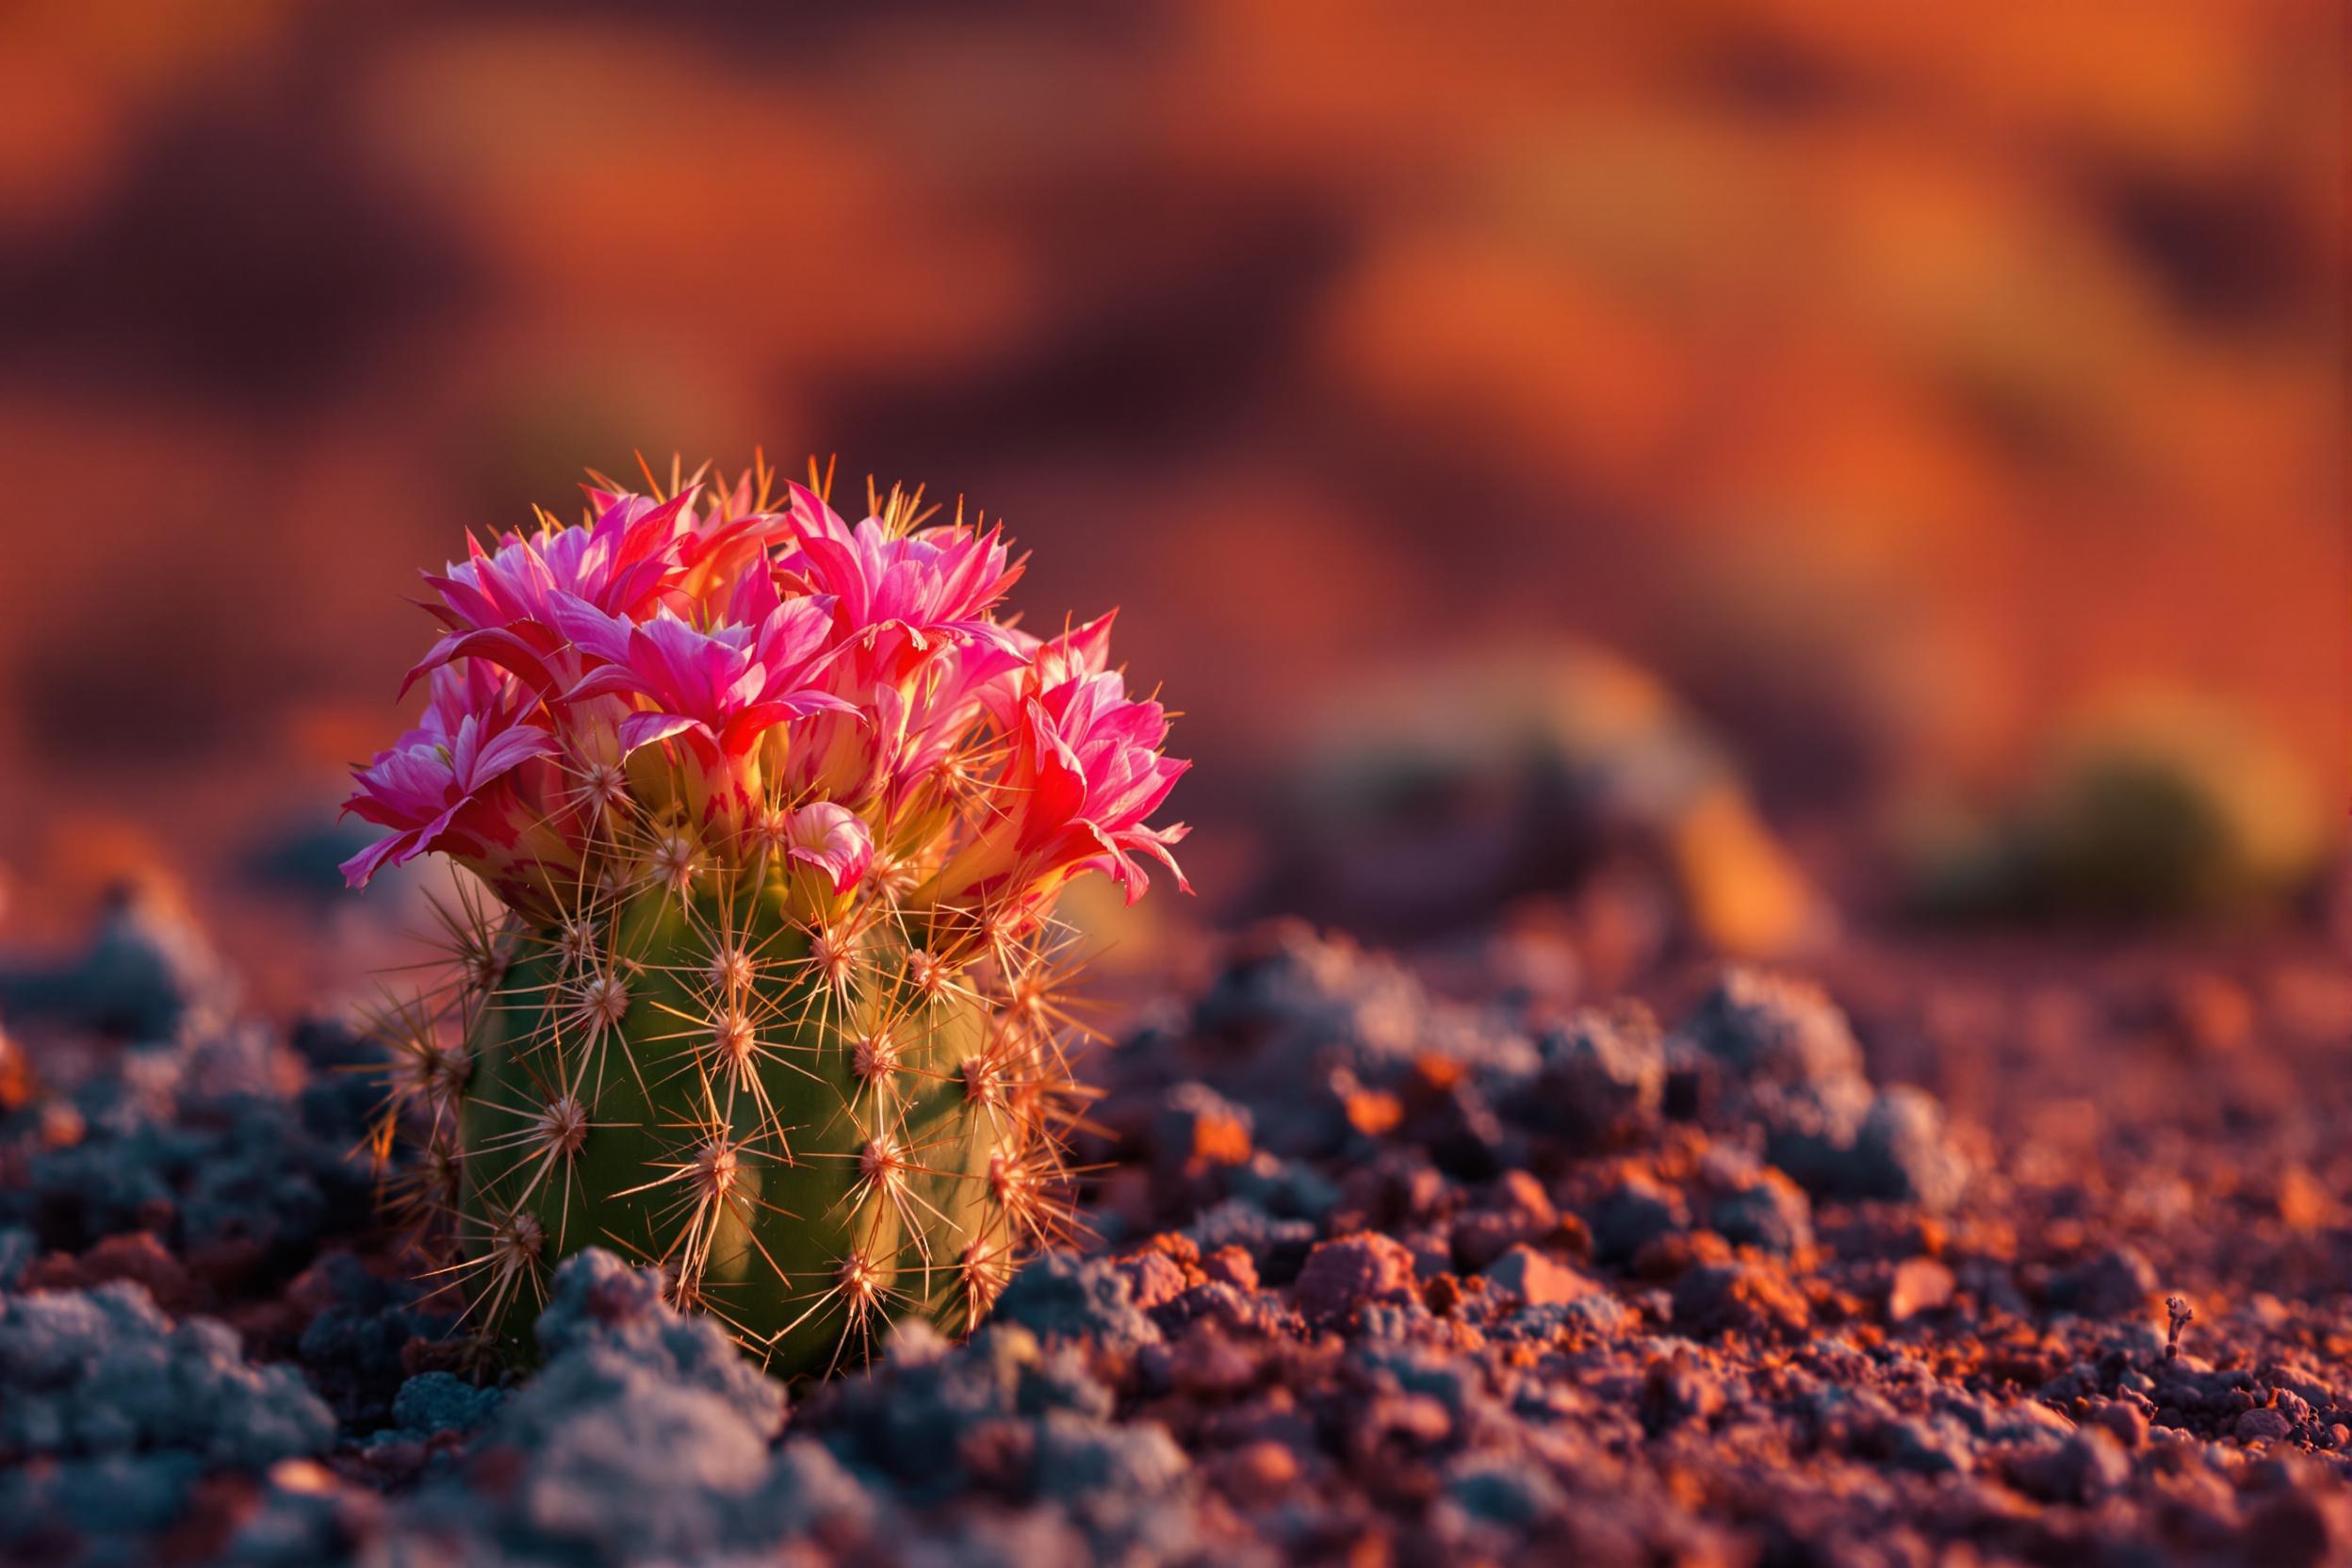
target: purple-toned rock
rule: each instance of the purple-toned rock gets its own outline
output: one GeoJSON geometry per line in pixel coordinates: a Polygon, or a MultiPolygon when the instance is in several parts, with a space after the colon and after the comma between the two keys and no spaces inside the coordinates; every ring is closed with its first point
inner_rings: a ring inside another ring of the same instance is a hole
{"type": "Polygon", "coordinates": [[[221,1323],[199,1316],[172,1323],[139,1285],[119,1282],[91,1290],[0,1297],[0,1452],[70,1457],[175,1450],[206,1464],[257,1467],[285,1457],[319,1453],[335,1437],[335,1417],[291,1367],[249,1365],[237,1334],[221,1323]]]}
{"type": "Polygon", "coordinates": [[[1720,1066],[1736,1083],[1816,1086],[1862,1076],[1864,1060],[1843,1013],[1815,986],[1745,968],[1729,969],[1677,1032],[1676,1039],[1720,1066]]]}
{"type": "Polygon", "coordinates": [[[1082,1259],[1067,1251],[1052,1251],[1029,1261],[1007,1285],[992,1313],[992,1321],[1024,1328],[1042,1338],[1067,1338],[1091,1334],[1121,1347],[1158,1341],[1161,1332],[1135,1301],[1131,1275],[1107,1258],[1082,1259]]]}
{"type": "Polygon", "coordinates": [[[1973,1174],[1970,1162],[1951,1140],[1940,1103],[1925,1091],[1910,1086],[1897,1086],[1880,1092],[1859,1128],[1838,1185],[1844,1195],[1912,1202],[1933,1213],[1950,1212],[1960,1201],[1973,1174]]]}
{"type": "Polygon", "coordinates": [[[2136,1316],[2144,1313],[2159,1286],[2156,1271],[2142,1253],[2128,1245],[2104,1250],[2063,1270],[2050,1280],[2047,1293],[2051,1307],[2086,1316],[2111,1318],[2136,1316]]]}
{"type": "Polygon", "coordinates": [[[1590,1217],[1595,1256],[1604,1263],[1621,1264],[1630,1260],[1644,1246],[1658,1238],[1688,1228],[1688,1207],[1679,1192],[1636,1172],[1624,1176],[1605,1193],[1590,1217]]]}
{"type": "Polygon", "coordinates": [[[652,1270],[634,1268],[602,1249],[589,1249],[567,1259],[556,1271],[548,1304],[537,1321],[536,1339],[549,1364],[594,1355],[625,1361],[643,1367],[666,1383],[687,1386],[719,1396],[746,1425],[765,1438],[781,1427],[786,1401],[784,1386],[760,1371],[710,1316],[679,1315],[663,1298],[661,1280],[652,1270]]]}
{"type": "Polygon", "coordinates": [[[1294,1300],[1301,1315],[1312,1323],[1330,1325],[1343,1320],[1360,1305],[1412,1291],[1416,1278],[1413,1254],[1396,1241],[1377,1233],[1363,1233],[1320,1243],[1311,1251],[1292,1288],[1294,1300]]]}
{"type": "Polygon", "coordinates": [[[2294,1424],[2287,1415],[2276,1408],[2259,1407],[2241,1413],[2234,1425],[2233,1431],[2239,1441],[2246,1443],[2281,1441],[2292,1434],[2294,1424]]]}
{"type": "Polygon", "coordinates": [[[1188,1287],[1184,1268],[1164,1251],[1146,1250],[1117,1260],[1117,1266],[1129,1281],[1130,1298],[1135,1306],[1147,1312],[1175,1298],[1188,1287]]]}
{"type": "Polygon", "coordinates": [[[142,1042],[170,1040],[184,1021],[201,1015],[218,1016],[234,996],[235,983],[207,939],[169,890],[132,880],[111,890],[99,922],[80,954],[55,963],[0,963],[0,1015],[18,1020],[43,1019],[142,1042]]]}
{"type": "Polygon", "coordinates": [[[1532,1080],[1504,1102],[1505,1112],[1525,1124],[1553,1135],[1576,1150],[1595,1151],[1634,1138],[1656,1125],[1662,1106],[1667,1072],[1666,1054],[1655,1018],[1637,1004],[1608,1011],[1586,1009],[1535,1040],[1541,1067],[1532,1080]]]}
{"type": "Polygon", "coordinates": [[[2033,1450],[2011,1463],[2012,1475],[2021,1489],[2047,1501],[2092,1505],[2124,1487],[2131,1478],[2131,1459],[2117,1441],[2103,1429],[2088,1427],[2059,1442],[2033,1450]]]}
{"type": "Polygon", "coordinates": [[[1716,1198],[1707,1210],[1707,1226],[1736,1246],[1749,1246],[1783,1256],[1814,1245],[1810,1203],[1803,1190],[1777,1170],[1765,1170],[1751,1183],[1716,1198]]]}

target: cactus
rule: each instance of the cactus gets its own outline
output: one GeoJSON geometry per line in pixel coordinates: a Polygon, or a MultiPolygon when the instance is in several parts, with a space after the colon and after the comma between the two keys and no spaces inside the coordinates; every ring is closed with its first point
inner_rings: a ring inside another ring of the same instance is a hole
{"type": "Polygon", "coordinates": [[[1074,1225],[1061,1136],[1086,1096],[1068,1068],[1067,947],[1051,912],[1070,878],[1101,870],[1138,897],[1148,883],[1138,852],[1166,860],[1184,829],[1144,825],[1185,765],[1162,756],[1168,720],[1106,667],[1109,617],[1041,641],[997,622],[992,607],[1017,575],[999,532],[924,523],[919,497],[894,491],[853,530],[809,487],[774,508],[761,473],[705,501],[696,485],[640,498],[599,481],[587,523],[508,537],[434,579],[448,632],[419,667],[433,694],[420,727],[362,770],[349,808],[392,831],[345,868],[355,885],[387,865],[440,851],[476,876],[443,915],[447,972],[378,1019],[395,1063],[379,1149],[413,1133],[420,1147],[389,1188],[486,1343],[517,1350],[557,1260],[596,1244],[659,1267],[676,1303],[709,1313],[779,1372],[821,1373],[865,1359],[889,1323],[914,1316],[955,1333],[976,1325],[1022,1254],[1074,1225]]]}

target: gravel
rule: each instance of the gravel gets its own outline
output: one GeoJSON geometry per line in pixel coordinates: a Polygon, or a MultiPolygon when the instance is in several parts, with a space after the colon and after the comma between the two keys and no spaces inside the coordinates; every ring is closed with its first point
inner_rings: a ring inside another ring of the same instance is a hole
{"type": "Polygon", "coordinates": [[[1086,1248],[1032,1260],[969,1343],[903,1329],[872,1368],[791,1390],[766,1377],[709,1321],[674,1313],[657,1277],[592,1250],[555,1275],[530,1369],[470,1366],[364,1201],[343,1035],[313,1027],[295,1045],[185,1028],[8,1113],[0,1135],[0,1556],[34,1563],[981,1563],[1576,1560],[1596,1563],[2352,1561],[2352,1261],[2340,1038],[2309,1023],[2314,986],[2244,981],[2261,1047],[2188,1059],[2131,1031],[2169,977],[2119,965],[2061,1010],[2042,975],[1852,967],[1814,983],[1738,969],[1628,1004],[1540,1019],[1512,1000],[1440,1001],[1396,961],[1284,924],[1248,937],[1200,995],[1099,1056],[1086,1248]],[[1971,1057],[1938,1043],[1939,1021],[2008,1007],[2042,1020],[1971,1057]],[[1872,1070],[1888,1041],[1930,1082],[1879,1082],[1872,1070]],[[1936,986],[1980,987],[1970,1010],[1927,1004],[1936,986]],[[2165,1296],[2195,1304],[2172,1336],[2165,1296]]]}

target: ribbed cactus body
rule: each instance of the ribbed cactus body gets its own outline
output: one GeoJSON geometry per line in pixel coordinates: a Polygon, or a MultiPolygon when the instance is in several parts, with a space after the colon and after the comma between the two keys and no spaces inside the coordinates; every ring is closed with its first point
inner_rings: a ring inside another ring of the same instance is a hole
{"type": "Polygon", "coordinates": [[[1044,1226],[1055,1164],[1043,1046],[991,1000],[993,961],[951,970],[912,945],[894,922],[832,933],[793,921],[787,878],[778,873],[726,894],[657,883],[587,909],[557,927],[505,932],[474,968],[463,1078],[445,1136],[454,1136],[458,1272],[482,1328],[524,1345],[547,1271],[564,1254],[599,1245],[662,1268],[679,1301],[710,1312],[785,1376],[858,1364],[890,1321],[918,1316],[960,1334],[984,1313],[1019,1247],[1044,1226]]]}

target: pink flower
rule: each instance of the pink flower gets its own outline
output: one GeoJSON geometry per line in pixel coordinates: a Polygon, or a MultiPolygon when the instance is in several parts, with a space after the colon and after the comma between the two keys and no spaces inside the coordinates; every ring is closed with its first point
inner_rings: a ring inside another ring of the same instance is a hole
{"type": "Polygon", "coordinates": [[[857,715],[821,714],[803,727],[788,755],[785,778],[795,794],[816,793],[894,810],[927,785],[955,786],[956,776],[976,752],[975,736],[988,718],[990,694],[1029,667],[1020,651],[991,642],[940,645],[900,680],[845,678],[855,653],[844,649],[828,688],[856,693],[857,715]]]}
{"type": "Polygon", "coordinates": [[[974,643],[943,649],[928,663],[915,688],[887,760],[894,787],[902,791],[957,764],[974,727],[1032,665],[1020,649],[988,643],[974,643]]]}
{"type": "Polygon", "coordinates": [[[850,704],[816,684],[829,655],[830,601],[804,596],[778,603],[756,627],[735,622],[701,631],[665,611],[633,627],[576,601],[559,607],[558,617],[581,651],[599,662],[564,695],[565,707],[603,695],[618,695],[639,704],[618,723],[617,741],[624,759],[661,741],[679,739],[699,766],[697,796],[747,806],[758,785],[752,754],[767,732],[792,720],[822,712],[855,712],[850,704]]]}
{"type": "Polygon", "coordinates": [[[363,887],[378,870],[438,849],[510,868],[525,858],[533,839],[548,840],[537,849],[558,849],[541,812],[522,800],[512,776],[528,762],[556,755],[559,746],[551,732],[519,719],[521,694],[512,680],[485,664],[433,671],[431,699],[417,727],[354,775],[358,787],[343,809],[393,831],[342,866],[349,885],[363,887]]]}
{"type": "Polygon", "coordinates": [[[555,619],[556,606],[564,599],[584,602],[605,615],[640,620],[658,605],[691,542],[690,491],[665,502],[591,491],[602,510],[593,524],[554,530],[528,538],[510,532],[493,554],[469,538],[470,558],[427,579],[440,594],[441,605],[429,608],[450,629],[411,673],[410,680],[460,658],[482,658],[500,664],[543,693],[561,691],[580,675],[555,619]]]}
{"type": "Polygon", "coordinates": [[[1002,624],[997,607],[1022,571],[998,529],[910,526],[920,504],[899,494],[854,527],[800,485],[773,512],[765,469],[728,487],[684,483],[669,500],[633,496],[597,480],[587,523],[477,544],[432,581],[441,635],[410,678],[430,677],[431,697],[417,727],[362,769],[347,809],[388,831],[345,868],[353,884],[426,852],[445,851],[532,917],[556,912],[558,888],[611,878],[639,826],[678,827],[699,853],[794,867],[792,899],[825,919],[922,912],[946,939],[1032,930],[1071,877],[1100,870],[1140,897],[1152,857],[1170,867],[1184,827],[1150,824],[1187,763],[1164,757],[1168,717],[1157,702],[1133,700],[1109,661],[1110,614],[1043,641],[1002,624]]]}
{"type": "Polygon", "coordinates": [[[1122,675],[1100,668],[1107,655],[1108,617],[1039,646],[1011,717],[1011,752],[997,789],[996,817],[943,866],[930,891],[935,901],[1010,906],[1017,921],[1040,910],[1070,877],[1092,870],[1108,873],[1135,903],[1150,886],[1137,854],[1158,858],[1190,891],[1170,850],[1189,830],[1182,824],[1157,828],[1145,824],[1190,763],[1163,756],[1168,720],[1160,703],[1128,699],[1122,675]]]}
{"type": "Polygon", "coordinates": [[[951,525],[898,534],[879,516],[850,526],[809,490],[794,485],[791,516],[794,545],[776,564],[786,580],[831,596],[840,648],[826,688],[854,705],[860,719],[818,719],[790,761],[792,789],[863,803],[888,788],[895,793],[937,765],[980,714],[974,699],[982,686],[1025,662],[1019,635],[996,623],[988,612],[1021,574],[1001,535],[951,525]]]}
{"type": "Polygon", "coordinates": [[[1119,612],[1116,608],[1051,640],[1041,640],[1017,629],[1011,632],[1023,657],[1014,678],[995,680],[980,695],[1001,727],[1008,731],[1016,727],[1025,700],[1081,677],[1102,674],[1107,669],[1110,633],[1119,612]]]}
{"type": "Polygon", "coordinates": [[[791,812],[783,825],[787,858],[817,868],[826,874],[835,893],[850,892],[864,876],[873,859],[873,843],[867,825],[858,815],[833,802],[816,802],[791,812]]]}
{"type": "Polygon", "coordinates": [[[1133,855],[1148,853],[1165,863],[1185,891],[1191,890],[1168,849],[1189,831],[1184,824],[1152,829],[1143,820],[1157,808],[1191,763],[1162,755],[1168,725],[1161,703],[1128,699],[1120,674],[1104,672],[1075,677],[1031,700],[1014,747],[1014,773],[1025,774],[1036,793],[1021,810],[1024,845],[1048,845],[1056,858],[1078,851],[1077,868],[1105,870],[1126,891],[1130,905],[1145,892],[1150,879],[1133,855]]]}
{"type": "Polygon", "coordinates": [[[841,640],[876,643],[887,632],[911,652],[927,651],[944,639],[1010,644],[1010,636],[987,614],[1023,572],[1022,564],[1011,563],[1000,529],[985,534],[958,526],[937,527],[894,535],[880,517],[868,517],[852,529],[815,494],[794,483],[791,521],[799,547],[778,562],[780,569],[806,583],[811,592],[832,596],[841,640]]]}
{"type": "Polygon", "coordinates": [[[679,569],[671,581],[672,607],[683,609],[682,600],[719,606],[751,575],[772,576],[771,551],[795,537],[789,514],[758,510],[751,474],[746,474],[725,495],[713,492],[700,515],[691,515],[679,554],[679,569]]]}

